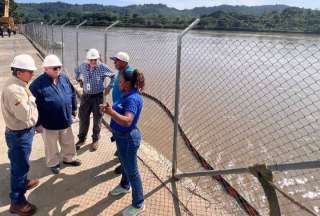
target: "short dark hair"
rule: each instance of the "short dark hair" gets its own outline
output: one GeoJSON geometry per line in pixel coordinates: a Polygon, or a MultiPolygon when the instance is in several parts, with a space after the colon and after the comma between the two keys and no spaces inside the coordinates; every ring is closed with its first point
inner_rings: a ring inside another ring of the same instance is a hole
{"type": "Polygon", "coordinates": [[[11,68],[12,74],[13,76],[17,76],[17,72],[21,70],[20,69],[12,67],[11,68]]]}
{"type": "Polygon", "coordinates": [[[19,68],[11,67],[12,75],[17,77],[18,72],[24,72],[29,70],[19,68]]]}

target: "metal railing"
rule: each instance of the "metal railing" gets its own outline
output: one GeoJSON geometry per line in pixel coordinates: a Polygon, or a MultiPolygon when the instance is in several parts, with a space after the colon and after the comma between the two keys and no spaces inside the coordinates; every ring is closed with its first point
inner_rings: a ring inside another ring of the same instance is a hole
{"type": "MultiPolygon", "coordinates": [[[[74,65],[79,65],[79,54],[83,55],[88,48],[97,47],[104,47],[104,62],[108,63],[107,53],[128,52],[132,58],[132,63],[135,67],[144,69],[148,84],[144,95],[146,102],[140,125],[148,143],[156,148],[158,152],[172,162],[171,171],[174,179],[191,178],[198,187],[206,191],[213,198],[226,203],[224,206],[231,215],[242,215],[243,211],[250,215],[299,215],[307,213],[317,215],[320,211],[320,191],[318,170],[320,166],[320,146],[318,141],[320,101],[320,78],[317,74],[320,69],[320,48],[318,39],[306,38],[298,39],[291,35],[287,41],[265,35],[263,39],[248,35],[242,35],[235,37],[221,33],[211,35],[205,32],[194,34],[187,33],[199,22],[198,18],[186,29],[180,33],[174,32],[152,32],[112,28],[119,22],[113,23],[102,31],[87,29],[82,31],[84,35],[94,31],[90,36],[96,36],[95,43],[88,43],[87,36],[79,39],[79,28],[84,22],[74,29],[69,27],[69,38],[65,39],[61,28],[62,51],[61,57],[66,66],[67,71],[72,71],[74,65]],[[67,46],[71,44],[76,36],[76,48],[67,49],[69,57],[76,52],[76,58],[65,61],[63,53],[64,42],[67,46]],[[236,201],[231,203],[220,194],[221,189],[236,201]],[[254,164],[264,164],[264,166],[254,166],[254,164]]],[[[41,47],[41,39],[44,33],[34,23],[24,25],[24,34],[41,47]]],[[[52,26],[52,44],[54,41],[54,22],[52,26]]]]}
{"type": "Polygon", "coordinates": [[[60,28],[61,28],[61,54],[62,64],[64,64],[64,27],[70,23],[72,21],[68,21],[66,22],[63,24],[62,24],[60,28]]]}
{"type": "Polygon", "coordinates": [[[76,26],[76,31],[77,29],[76,34],[76,67],[79,66],[79,28],[87,22],[87,20],[84,20],[83,22],[76,26]]]}

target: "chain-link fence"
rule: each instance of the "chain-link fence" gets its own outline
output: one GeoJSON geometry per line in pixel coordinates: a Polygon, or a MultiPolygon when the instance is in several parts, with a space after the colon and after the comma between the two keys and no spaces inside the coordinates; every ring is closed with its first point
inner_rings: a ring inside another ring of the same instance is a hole
{"type": "MultiPolygon", "coordinates": [[[[319,92],[320,48],[318,39],[305,37],[290,37],[286,39],[270,37],[259,38],[254,36],[240,37],[212,37],[204,35],[190,35],[183,39],[182,53],[181,102],[182,106],[180,122],[191,142],[202,156],[216,169],[247,167],[256,163],[265,163],[269,164],[315,160],[319,160],[319,120],[320,96],[319,92]]],[[[295,171],[275,173],[275,183],[302,203],[312,208],[315,212],[319,212],[320,186],[318,170],[295,171]]],[[[238,175],[225,178],[262,214],[266,214],[268,210],[268,204],[262,194],[259,183],[252,175],[238,175]]],[[[282,215],[304,215],[305,213],[295,208],[289,203],[280,197],[282,215]]]]}
{"type": "MultiPolygon", "coordinates": [[[[281,34],[277,35],[205,32],[191,32],[182,39],[181,53],[180,110],[177,145],[177,163],[178,173],[199,171],[213,168],[221,170],[242,167],[248,167],[254,164],[278,164],[292,162],[319,161],[320,153],[319,131],[320,91],[320,40],[315,36],[281,34]]],[[[104,29],[84,27],[79,32],[79,62],[84,62],[86,51],[90,48],[98,48],[102,54],[106,46],[107,58],[119,51],[128,52],[131,58],[130,63],[144,72],[147,84],[144,94],[145,105],[140,124],[144,140],[162,156],[161,166],[166,166],[170,173],[171,166],[173,134],[175,99],[178,31],[113,28],[107,32],[107,47],[105,43],[104,29]]],[[[209,204],[223,210],[222,215],[244,215],[246,211],[250,215],[268,215],[269,209],[268,202],[258,179],[249,173],[242,174],[212,177],[194,177],[189,179],[196,194],[206,197],[209,204]]],[[[317,169],[274,172],[274,184],[304,206],[319,214],[320,210],[320,177],[317,169]]],[[[66,71],[73,76],[72,71],[77,64],[76,31],[74,27],[66,27],[64,31],[64,41],[59,35],[60,28],[56,27],[54,37],[46,48],[61,56],[61,48],[59,44],[64,47],[64,59],[66,71]],[[50,44],[59,45],[51,48],[50,44]]],[[[282,215],[309,215],[306,211],[295,205],[282,195],[278,195],[282,215]]],[[[25,32],[40,45],[39,25],[29,24],[25,26],[25,32]]],[[[183,183],[188,183],[188,179],[183,179],[183,183]]],[[[108,60],[108,65],[113,66],[112,62],[108,60]]],[[[183,201],[189,199],[182,196],[183,201]]]]}

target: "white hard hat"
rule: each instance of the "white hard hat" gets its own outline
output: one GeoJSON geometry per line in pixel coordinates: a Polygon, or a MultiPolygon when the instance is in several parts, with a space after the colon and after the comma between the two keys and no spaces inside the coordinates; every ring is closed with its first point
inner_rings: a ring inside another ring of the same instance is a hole
{"type": "Polygon", "coordinates": [[[11,67],[19,69],[21,69],[33,71],[37,70],[34,59],[29,55],[27,54],[22,54],[17,56],[12,60],[11,67]]]}
{"type": "Polygon", "coordinates": [[[99,59],[100,57],[100,55],[97,49],[91,48],[93,49],[90,49],[87,53],[86,57],[88,60],[95,59],[99,59]]]}
{"type": "Polygon", "coordinates": [[[42,66],[45,67],[58,67],[60,66],[61,68],[62,64],[59,58],[55,55],[51,54],[51,55],[46,56],[43,62],[42,66]]]}
{"type": "Polygon", "coordinates": [[[115,61],[116,60],[120,60],[128,63],[130,59],[129,55],[125,52],[118,52],[116,55],[110,58],[111,59],[115,61]]]}

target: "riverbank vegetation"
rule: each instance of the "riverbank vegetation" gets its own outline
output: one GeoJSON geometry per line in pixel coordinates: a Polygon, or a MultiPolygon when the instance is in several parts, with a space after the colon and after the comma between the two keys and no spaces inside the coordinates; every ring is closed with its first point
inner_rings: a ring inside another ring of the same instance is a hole
{"type": "Polygon", "coordinates": [[[116,20],[121,20],[119,26],[128,27],[176,28],[184,28],[196,18],[200,16],[201,20],[196,28],[206,30],[254,31],[275,32],[290,32],[313,33],[320,33],[320,11],[308,9],[278,5],[256,6],[252,7],[223,5],[214,7],[198,8],[187,10],[178,10],[162,4],[155,4],[135,5],[123,7],[111,6],[106,6],[94,4],[82,5],[62,3],[63,2],[31,4],[14,3],[12,2],[12,13],[17,21],[21,23],[36,22],[58,20],[62,23],[70,19],[72,24],[77,24],[84,20],[88,20],[87,25],[98,26],[105,26],[116,20]]]}

